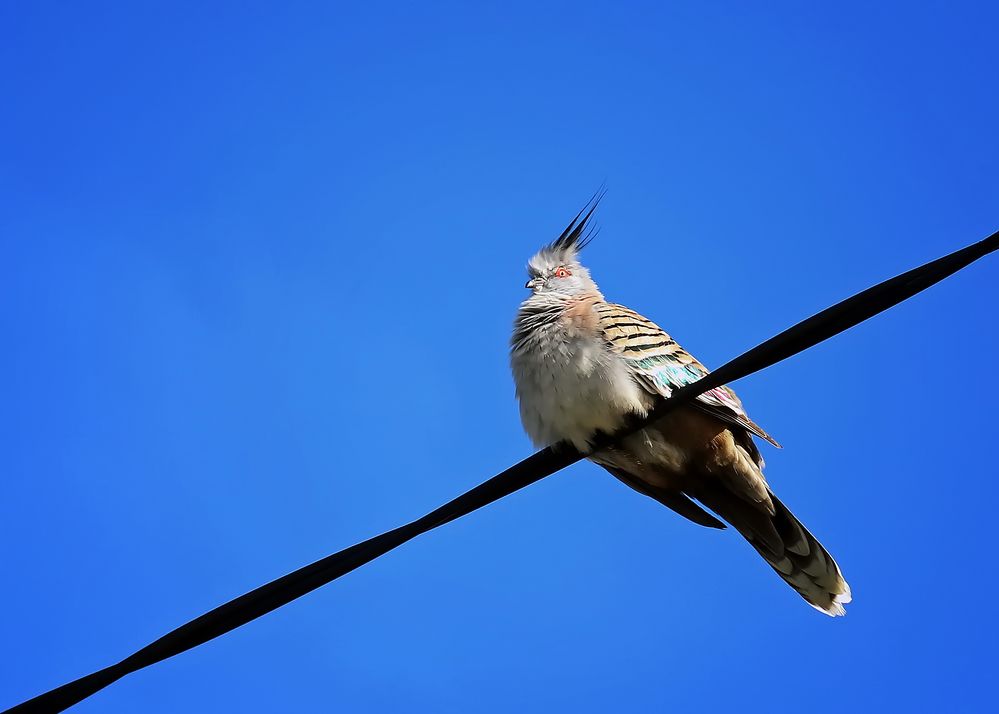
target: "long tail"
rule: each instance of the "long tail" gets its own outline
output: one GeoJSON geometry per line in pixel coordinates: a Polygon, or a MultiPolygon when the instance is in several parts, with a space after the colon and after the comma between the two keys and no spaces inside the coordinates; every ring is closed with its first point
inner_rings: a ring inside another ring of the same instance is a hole
{"type": "Polygon", "coordinates": [[[817,609],[831,616],[845,615],[844,605],[852,600],[850,588],[834,559],[822,545],[787,508],[784,504],[771,494],[771,499],[775,508],[773,523],[784,544],[783,552],[775,555],[766,549],[753,544],[776,572],[808,602],[817,609]]]}
{"type": "Polygon", "coordinates": [[[723,495],[717,492],[700,499],[739,531],[784,581],[797,591],[811,606],[830,616],[845,615],[844,604],[851,602],[851,591],[838,566],[830,554],[777,497],[770,493],[775,513],[771,516],[726,493],[723,495]]]}

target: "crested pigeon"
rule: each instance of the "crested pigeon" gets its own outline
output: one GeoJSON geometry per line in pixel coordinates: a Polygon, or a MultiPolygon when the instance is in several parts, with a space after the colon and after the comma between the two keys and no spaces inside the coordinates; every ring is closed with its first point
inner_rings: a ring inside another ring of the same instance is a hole
{"type": "Polygon", "coordinates": [[[535,253],[528,265],[530,296],[520,305],[511,341],[511,363],[524,428],[538,447],[566,441],[634,490],[652,498],[699,525],[721,529],[730,523],[784,580],[815,609],[832,616],[845,614],[844,605],[852,600],[850,589],[831,555],[772,492],[762,472],[764,463],[753,437],[780,445],[748,416],[735,392],[724,386],[706,392],[639,431],[593,453],[589,453],[595,434],[613,435],[636,418],[642,418],[672,391],[705,375],[708,370],[652,321],[623,306],[607,302],[578,256],[595,232],[587,227],[601,196],[595,196],[555,241],[535,253]]]}

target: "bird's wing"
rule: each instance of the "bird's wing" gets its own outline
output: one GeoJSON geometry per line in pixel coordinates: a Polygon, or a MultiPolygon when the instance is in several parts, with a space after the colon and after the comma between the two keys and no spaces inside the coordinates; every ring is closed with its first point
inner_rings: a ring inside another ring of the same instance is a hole
{"type": "Polygon", "coordinates": [[[675,512],[697,524],[707,527],[719,529],[725,529],[726,525],[703,509],[684,493],[677,490],[661,487],[643,480],[623,469],[606,464],[601,464],[605,469],[629,487],[661,503],[675,512]]]}
{"type": "MultiPolygon", "coordinates": [[[[608,303],[595,305],[599,328],[610,349],[619,355],[631,370],[637,382],[652,394],[669,397],[676,388],[692,383],[709,373],[704,366],[675,342],[666,332],[653,322],[624,306],[608,303]]],[[[749,418],[736,394],[725,385],[702,393],[695,401],[694,406],[728,423],[739,426],[780,448],[778,442],[749,418]]]]}

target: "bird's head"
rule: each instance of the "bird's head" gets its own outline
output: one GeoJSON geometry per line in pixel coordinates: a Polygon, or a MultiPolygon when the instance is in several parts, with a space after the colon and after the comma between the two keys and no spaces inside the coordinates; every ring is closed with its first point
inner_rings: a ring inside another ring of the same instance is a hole
{"type": "Polygon", "coordinates": [[[534,295],[566,298],[598,290],[588,271],[579,261],[579,253],[595,237],[597,230],[591,226],[588,230],[587,225],[604,193],[599,191],[576,216],[557,239],[537,252],[529,261],[527,267],[529,278],[525,286],[533,291],[534,295]]]}

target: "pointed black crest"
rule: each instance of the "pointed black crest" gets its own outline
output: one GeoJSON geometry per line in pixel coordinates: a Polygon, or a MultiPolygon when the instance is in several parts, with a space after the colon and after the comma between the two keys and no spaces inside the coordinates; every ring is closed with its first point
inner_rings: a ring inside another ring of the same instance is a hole
{"type": "Polygon", "coordinates": [[[551,252],[577,252],[586,247],[598,233],[598,228],[591,226],[587,229],[588,223],[599,203],[606,193],[606,189],[602,186],[589,200],[556,240],[547,247],[551,252]]]}

